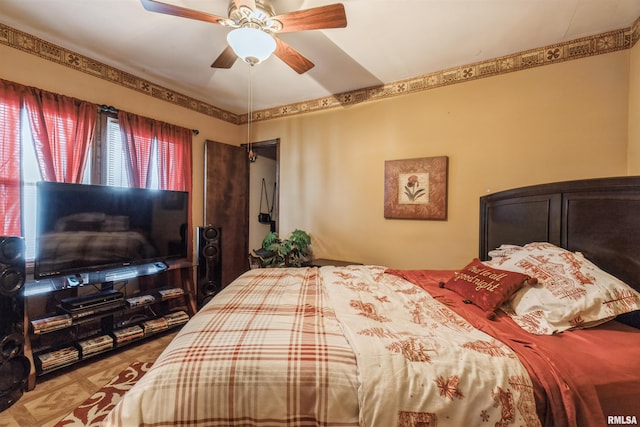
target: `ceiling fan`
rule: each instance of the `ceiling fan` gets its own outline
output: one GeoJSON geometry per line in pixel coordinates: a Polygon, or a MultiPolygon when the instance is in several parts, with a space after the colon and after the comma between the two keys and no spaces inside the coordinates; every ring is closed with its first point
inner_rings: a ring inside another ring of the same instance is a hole
{"type": "MultiPolygon", "coordinates": [[[[177,16],[217,24],[235,29],[248,29],[256,35],[265,38],[268,43],[275,41],[275,49],[271,51],[290,67],[300,74],[304,73],[314,67],[313,63],[293,48],[274,35],[277,33],[334,28],[345,28],[347,23],[344,6],[339,3],[291,12],[277,15],[267,0],[231,0],[228,11],[228,18],[220,17],[215,15],[154,0],[141,0],[143,7],[148,11],[177,16]]],[[[217,68],[230,68],[235,62],[238,56],[230,43],[213,63],[210,67],[217,68]]],[[[261,59],[251,56],[247,56],[242,59],[251,64],[257,63],[261,59]]]]}

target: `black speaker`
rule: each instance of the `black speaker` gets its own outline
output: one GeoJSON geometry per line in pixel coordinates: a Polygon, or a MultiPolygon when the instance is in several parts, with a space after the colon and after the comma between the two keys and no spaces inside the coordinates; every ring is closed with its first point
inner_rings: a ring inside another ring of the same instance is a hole
{"type": "Polygon", "coordinates": [[[198,227],[197,240],[198,265],[197,270],[197,286],[198,290],[197,303],[198,309],[202,308],[209,301],[220,291],[222,274],[221,265],[221,227],[205,226],[203,227],[198,227]]]}
{"type": "Polygon", "coordinates": [[[13,297],[21,290],[24,284],[25,280],[24,243],[24,239],[20,237],[0,237],[0,295],[7,297],[13,297]]]}
{"type": "Polygon", "coordinates": [[[22,290],[25,283],[25,272],[24,239],[20,237],[0,237],[0,412],[13,404],[22,396],[29,375],[31,364],[24,354],[23,324],[24,312],[24,299],[22,290]]]}

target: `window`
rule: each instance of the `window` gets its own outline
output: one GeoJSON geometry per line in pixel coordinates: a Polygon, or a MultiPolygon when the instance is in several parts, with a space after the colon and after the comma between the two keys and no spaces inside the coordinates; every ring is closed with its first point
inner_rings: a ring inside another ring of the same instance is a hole
{"type": "MultiPolygon", "coordinates": [[[[105,115],[106,131],[97,131],[94,145],[90,147],[89,159],[84,172],[83,183],[87,184],[91,183],[125,187],[129,186],[129,181],[127,173],[125,151],[117,118],[105,115]],[[101,170],[104,172],[93,174],[95,170],[101,170]],[[103,169],[99,166],[101,162],[105,163],[103,169]],[[101,156],[95,156],[95,152],[100,152],[101,156]]],[[[33,260],[35,256],[35,240],[37,204],[36,193],[36,183],[42,179],[38,164],[27,116],[23,109],[20,122],[21,132],[21,140],[23,200],[22,219],[25,241],[27,260],[33,260]]],[[[158,188],[158,163],[156,145],[154,144],[152,149],[151,166],[151,188],[158,188]]]]}
{"type": "Polygon", "coordinates": [[[128,186],[129,184],[125,164],[126,166],[125,154],[117,118],[109,117],[107,119],[106,145],[105,149],[106,153],[106,171],[105,184],[117,186],[128,186]]]}
{"type": "MultiPolygon", "coordinates": [[[[106,133],[105,138],[99,142],[105,144],[103,151],[105,154],[106,164],[104,169],[106,177],[98,182],[108,185],[121,186],[125,187],[130,185],[126,167],[126,149],[123,144],[120,127],[117,118],[113,117],[107,117],[106,124],[106,133]]],[[[151,183],[148,188],[159,189],[157,144],[153,143],[151,150],[152,150],[150,171],[151,177],[151,183]]]]}
{"type": "Polygon", "coordinates": [[[35,240],[36,218],[37,207],[36,194],[36,183],[42,179],[37,160],[34,148],[33,139],[29,127],[25,111],[21,111],[20,129],[22,166],[22,201],[23,205],[22,214],[22,222],[23,226],[26,250],[26,259],[30,260],[34,259],[35,253],[35,240]]]}
{"type": "Polygon", "coordinates": [[[35,232],[37,209],[36,192],[37,182],[42,180],[167,189],[191,192],[192,131],[188,129],[122,111],[116,112],[109,108],[96,114],[96,104],[22,85],[0,79],[0,214],[2,229],[0,235],[11,236],[24,235],[27,248],[26,258],[33,261],[35,254],[35,232]]]}

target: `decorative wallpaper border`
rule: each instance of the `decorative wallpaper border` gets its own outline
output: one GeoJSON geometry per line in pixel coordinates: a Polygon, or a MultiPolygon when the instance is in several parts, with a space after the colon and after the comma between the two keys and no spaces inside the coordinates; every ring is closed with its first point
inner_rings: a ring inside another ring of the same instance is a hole
{"type": "Polygon", "coordinates": [[[130,89],[176,105],[180,106],[235,124],[240,124],[240,116],[234,113],[229,112],[207,103],[195,99],[118,69],[77,53],[0,23],[0,43],[8,46],[34,55],[46,60],[57,63],[130,89]]]}
{"type": "MultiPolygon", "coordinates": [[[[640,38],[640,18],[638,18],[632,27],[547,46],[489,60],[461,66],[378,86],[336,94],[331,96],[253,112],[252,121],[265,120],[324,110],[371,101],[375,101],[402,95],[419,92],[440,87],[532,68],[632,48],[640,38]]],[[[242,115],[241,123],[247,122],[247,115],[242,115]]]]}
{"type": "MultiPolygon", "coordinates": [[[[382,85],[345,92],[325,97],[252,112],[252,121],[261,121],[320,111],[419,92],[440,87],[566,61],[598,55],[632,48],[640,38],[640,16],[631,27],[534,49],[485,61],[465,65],[382,85]]],[[[248,114],[240,115],[232,113],[138,77],[0,23],[0,43],[111,82],[119,85],[200,113],[235,124],[242,124],[248,122],[248,114]]]]}

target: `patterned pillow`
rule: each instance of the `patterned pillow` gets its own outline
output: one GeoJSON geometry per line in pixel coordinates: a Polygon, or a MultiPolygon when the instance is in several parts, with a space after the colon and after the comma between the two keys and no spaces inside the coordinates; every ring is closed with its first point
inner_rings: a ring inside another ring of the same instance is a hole
{"type": "Polygon", "coordinates": [[[494,267],[531,275],[538,279],[538,285],[518,290],[509,301],[501,307],[521,327],[531,333],[543,335],[549,335],[573,328],[585,328],[595,326],[612,319],[621,314],[640,309],[640,294],[625,283],[600,269],[581,254],[568,251],[548,243],[535,242],[521,247],[508,246],[499,249],[488,264],[494,267]]]}
{"type": "Polygon", "coordinates": [[[508,299],[528,281],[530,283],[536,283],[528,275],[515,272],[496,269],[486,265],[476,258],[463,269],[455,274],[443,287],[454,291],[466,299],[488,312],[488,317],[492,319],[495,315],[495,310],[508,299]]]}

